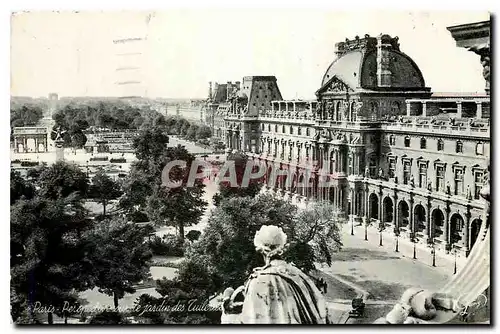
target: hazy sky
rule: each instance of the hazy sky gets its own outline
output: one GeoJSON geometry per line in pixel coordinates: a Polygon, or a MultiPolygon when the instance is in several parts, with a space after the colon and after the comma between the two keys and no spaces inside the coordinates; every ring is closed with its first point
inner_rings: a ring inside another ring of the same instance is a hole
{"type": "Polygon", "coordinates": [[[152,12],[35,12],[17,13],[12,16],[11,65],[11,95],[44,96],[56,91],[60,96],[117,96],[137,93],[132,85],[115,85],[120,81],[143,81],[148,97],[170,97],[174,98],[207,97],[208,81],[239,81],[246,75],[276,75],[284,99],[313,98],[327,67],[334,59],[334,43],[369,33],[372,37],[384,33],[399,37],[401,50],[413,58],[423,73],[426,83],[433,91],[448,92],[484,92],[484,84],[479,56],[458,47],[445,27],[490,19],[487,12],[345,12],[316,9],[278,9],[190,10],[173,9],[168,11],[156,12],[147,19],[152,12]],[[124,36],[133,37],[147,37],[147,41],[131,44],[129,49],[113,44],[113,40],[124,36]],[[141,51],[141,56],[119,56],[115,54],[141,51]],[[116,71],[118,67],[141,67],[132,71],[116,71]]]}

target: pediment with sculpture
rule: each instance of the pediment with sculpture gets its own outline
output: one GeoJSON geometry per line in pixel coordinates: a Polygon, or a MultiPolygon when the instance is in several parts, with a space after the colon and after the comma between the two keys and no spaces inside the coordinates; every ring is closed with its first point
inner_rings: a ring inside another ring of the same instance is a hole
{"type": "Polygon", "coordinates": [[[338,93],[353,92],[354,90],[338,77],[334,76],[322,87],[317,91],[317,94],[328,93],[332,92],[334,93],[338,93]]]}

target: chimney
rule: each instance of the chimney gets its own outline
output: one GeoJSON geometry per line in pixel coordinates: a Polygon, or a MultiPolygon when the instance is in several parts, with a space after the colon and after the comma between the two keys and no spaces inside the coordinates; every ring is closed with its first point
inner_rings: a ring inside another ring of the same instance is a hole
{"type": "Polygon", "coordinates": [[[227,83],[226,94],[227,92],[227,100],[229,100],[230,96],[231,98],[232,88],[232,83],[233,82],[229,81],[227,83]]]}
{"type": "Polygon", "coordinates": [[[210,80],[209,84],[209,88],[208,99],[212,99],[212,83],[210,80]]]}
{"type": "Polygon", "coordinates": [[[391,47],[391,37],[387,35],[379,35],[377,38],[377,79],[378,87],[390,87],[392,83],[391,76],[392,74],[390,70],[390,53],[389,51],[391,47]]]}
{"type": "Polygon", "coordinates": [[[236,81],[235,83],[237,90],[240,90],[241,88],[241,82],[240,81],[236,81]]]}

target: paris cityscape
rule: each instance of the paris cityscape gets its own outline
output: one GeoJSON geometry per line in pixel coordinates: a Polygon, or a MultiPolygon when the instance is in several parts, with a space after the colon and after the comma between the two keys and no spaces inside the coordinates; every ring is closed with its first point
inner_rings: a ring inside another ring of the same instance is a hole
{"type": "MultiPolygon", "coordinates": [[[[105,13],[79,12],[28,12],[12,14],[10,125],[10,272],[11,322],[17,325],[262,324],[419,324],[490,325],[490,45],[491,23],[489,12],[482,15],[422,13],[386,13],[364,25],[344,27],[341,33],[352,34],[333,38],[326,24],[314,47],[292,49],[303,55],[272,54],[272,41],[281,30],[271,27],[268,37],[256,18],[280,16],[277,12],[237,14],[256,22],[242,28],[241,39],[250,36],[269,47],[251,51],[254,58],[240,56],[230,45],[217,52],[220,28],[209,32],[215,39],[199,46],[206,54],[185,46],[204,39],[200,31],[167,21],[168,13],[154,12],[105,13]],[[430,60],[421,67],[414,51],[441,47],[447,53],[461,55],[443,71],[430,60]],[[467,91],[443,84],[433,87],[434,80],[448,76],[478,84],[467,91]],[[286,76],[285,65],[272,61],[289,57],[305,65],[290,72],[308,78],[286,76]],[[154,66],[171,61],[178,71],[164,79],[154,66]],[[168,41],[165,54],[150,46],[158,42],[160,30],[168,41]],[[32,65],[24,54],[28,49],[42,58],[32,65]],[[116,32],[104,28],[114,20],[123,24],[116,32]],[[382,17],[394,17],[394,25],[382,25],[382,17]],[[247,65],[238,63],[260,61],[265,65],[247,65]],[[26,74],[37,67],[39,76],[26,74]],[[421,39],[409,39],[419,31],[421,39]]],[[[298,44],[312,45],[311,29],[285,37],[298,44]]],[[[318,18],[319,26],[330,17],[342,22],[358,15],[332,12],[318,18]]],[[[288,30],[295,13],[276,18],[288,30]]],[[[224,17],[223,10],[210,13],[208,20],[224,17]]],[[[200,14],[183,13],[193,20],[200,14]]]]}

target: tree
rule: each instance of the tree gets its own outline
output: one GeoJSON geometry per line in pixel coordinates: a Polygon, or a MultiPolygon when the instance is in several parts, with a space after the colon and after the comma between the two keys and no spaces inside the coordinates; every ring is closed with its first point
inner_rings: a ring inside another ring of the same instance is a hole
{"type": "Polygon", "coordinates": [[[79,197],[83,197],[87,194],[88,188],[88,180],[86,174],[76,165],[63,162],[57,162],[50,166],[43,168],[40,174],[38,184],[40,187],[40,195],[45,198],[56,199],[66,197],[72,193],[78,193],[79,197]]]}
{"type": "Polygon", "coordinates": [[[92,183],[90,187],[90,193],[93,197],[98,199],[99,203],[103,204],[103,216],[106,217],[106,206],[110,200],[118,198],[122,193],[119,184],[111,179],[104,171],[101,167],[92,179],[92,183]]]}
{"type": "Polygon", "coordinates": [[[187,258],[201,263],[205,263],[210,272],[218,278],[217,291],[230,286],[240,286],[248,276],[253,268],[262,265],[262,259],[255,251],[253,240],[255,234],[262,225],[276,225],[282,227],[293,240],[294,232],[294,217],[298,208],[287,202],[269,195],[263,195],[254,198],[248,197],[239,197],[229,198],[221,202],[208,219],[208,223],[199,241],[193,244],[186,254],[187,258]]]}
{"type": "Polygon", "coordinates": [[[168,136],[164,134],[163,130],[159,128],[153,128],[151,129],[144,130],[133,140],[133,146],[137,159],[144,161],[152,160],[155,163],[159,163],[166,149],[169,142],[168,136]]]}
{"type": "Polygon", "coordinates": [[[10,175],[10,204],[12,205],[18,200],[22,198],[29,199],[33,198],[35,194],[35,189],[34,185],[28,182],[24,178],[23,179],[18,171],[11,170],[10,175]]]}
{"type": "Polygon", "coordinates": [[[186,139],[193,141],[196,140],[196,134],[198,131],[198,126],[194,124],[191,124],[187,130],[186,133],[186,139]]]}
{"type": "Polygon", "coordinates": [[[118,301],[127,293],[131,293],[135,292],[134,285],[143,280],[149,278],[149,267],[152,256],[151,252],[146,242],[150,230],[138,226],[133,223],[128,223],[124,220],[120,218],[114,217],[115,218],[105,220],[98,224],[93,230],[89,231],[86,237],[90,244],[92,250],[93,274],[95,277],[95,284],[99,289],[99,291],[113,297],[115,310],[118,310],[118,301]]]}
{"type": "MultiPolygon", "coordinates": [[[[223,199],[233,197],[243,197],[247,196],[254,197],[260,192],[263,183],[261,179],[252,179],[248,181],[248,185],[243,183],[245,171],[249,162],[248,157],[242,152],[236,152],[228,155],[227,160],[234,163],[234,171],[236,174],[236,184],[231,184],[230,182],[224,181],[219,183],[219,189],[218,193],[214,195],[213,199],[214,205],[218,205],[223,199]]],[[[230,176],[226,174],[227,175],[219,175],[219,178],[230,176]]],[[[255,172],[257,168],[259,166],[253,166],[255,172]]],[[[228,173],[232,173],[231,169],[228,173]]]]}
{"type": "Polygon", "coordinates": [[[324,262],[331,264],[331,253],[338,250],[341,244],[338,224],[331,218],[332,208],[325,204],[320,204],[310,209],[297,213],[297,207],[288,202],[270,195],[265,194],[255,197],[237,197],[229,198],[221,202],[212,213],[208,220],[208,224],[199,240],[191,245],[186,252],[186,257],[191,260],[203,264],[214,278],[216,292],[230,286],[235,287],[242,285],[254,267],[263,265],[261,256],[255,252],[253,238],[262,225],[275,225],[281,227],[288,237],[288,246],[283,256],[287,261],[294,262],[298,267],[306,272],[315,269],[314,262],[324,262]]]}
{"type": "Polygon", "coordinates": [[[147,206],[148,215],[153,222],[158,225],[169,225],[177,228],[179,238],[183,243],[184,237],[184,227],[198,223],[202,215],[207,204],[202,198],[204,191],[204,184],[198,179],[194,181],[193,185],[187,185],[192,164],[196,158],[181,146],[167,148],[164,157],[164,165],[170,162],[179,160],[186,163],[186,167],[175,166],[169,170],[169,179],[173,182],[182,182],[181,186],[177,187],[169,187],[157,183],[151,195],[148,199],[147,206]]]}
{"type": "Polygon", "coordinates": [[[203,304],[207,305],[212,291],[214,291],[216,285],[215,278],[207,269],[204,264],[191,260],[187,260],[182,262],[179,268],[177,277],[170,279],[166,279],[158,280],[156,290],[163,298],[156,298],[149,295],[141,295],[136,302],[136,309],[138,310],[134,315],[139,318],[147,318],[151,323],[194,324],[209,324],[220,323],[221,311],[209,311],[205,308],[200,308],[196,309],[194,305],[202,306],[203,304]],[[152,306],[160,307],[163,304],[174,308],[176,305],[185,306],[175,311],[164,314],[157,312],[148,312],[152,306]]]}
{"type": "Polygon", "coordinates": [[[209,127],[205,125],[201,125],[203,126],[199,126],[196,133],[196,139],[198,140],[203,139],[207,139],[211,137],[212,132],[210,128],[211,127],[209,127]]]}
{"type": "Polygon", "coordinates": [[[37,302],[44,306],[55,306],[48,314],[48,322],[52,323],[53,313],[63,317],[68,315],[61,310],[65,301],[74,305],[78,303],[76,292],[85,290],[93,287],[93,278],[91,274],[93,265],[88,256],[86,240],[80,236],[91,227],[91,223],[87,218],[87,212],[83,207],[80,199],[76,196],[71,195],[64,198],[49,199],[37,196],[32,199],[20,199],[11,206],[11,288],[15,291],[18,307],[24,305],[28,308],[28,312],[19,320],[20,312],[13,309],[13,321],[37,321],[34,309],[37,302]]]}
{"type": "Polygon", "coordinates": [[[341,238],[341,230],[339,226],[339,220],[334,219],[335,207],[327,201],[313,203],[311,207],[299,212],[296,218],[297,222],[295,226],[295,230],[297,243],[304,245],[310,245],[314,255],[314,262],[328,263],[329,267],[332,263],[332,255],[340,249],[342,245],[341,238]]]}

